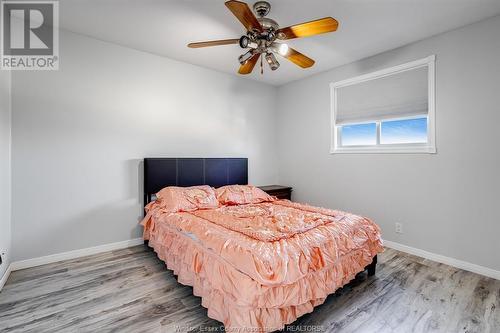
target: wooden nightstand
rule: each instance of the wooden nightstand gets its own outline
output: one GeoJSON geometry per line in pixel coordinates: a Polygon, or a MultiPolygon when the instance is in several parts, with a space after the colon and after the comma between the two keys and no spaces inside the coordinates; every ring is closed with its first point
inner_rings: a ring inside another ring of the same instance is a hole
{"type": "Polygon", "coordinates": [[[275,196],[279,199],[286,199],[291,200],[291,197],[292,187],[276,185],[270,185],[266,186],[259,186],[260,189],[264,191],[270,195],[275,196]]]}

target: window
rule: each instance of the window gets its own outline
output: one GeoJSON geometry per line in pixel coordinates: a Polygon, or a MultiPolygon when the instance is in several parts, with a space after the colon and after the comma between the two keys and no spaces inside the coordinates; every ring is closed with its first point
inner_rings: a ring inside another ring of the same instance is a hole
{"type": "Polygon", "coordinates": [[[380,141],[381,144],[408,144],[419,143],[423,144],[427,143],[427,117],[420,117],[418,118],[410,119],[392,120],[381,122],[380,141]]]}
{"type": "Polygon", "coordinates": [[[434,85],[434,70],[435,56],[427,58],[373,73],[331,84],[332,100],[332,143],[331,153],[435,153],[434,112],[434,85]]]}
{"type": "Polygon", "coordinates": [[[365,124],[358,124],[348,125],[342,126],[341,131],[341,138],[342,146],[360,146],[375,145],[377,142],[377,127],[376,123],[369,123],[365,124]]]}

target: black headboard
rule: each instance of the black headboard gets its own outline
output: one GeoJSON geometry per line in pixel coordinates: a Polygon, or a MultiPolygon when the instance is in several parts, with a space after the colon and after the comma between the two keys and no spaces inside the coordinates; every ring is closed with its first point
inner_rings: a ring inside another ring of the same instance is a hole
{"type": "Polygon", "coordinates": [[[248,158],[144,158],[144,204],[149,203],[152,199],[152,195],[156,193],[166,186],[183,186],[206,185],[217,187],[228,185],[239,184],[244,185],[248,184],[248,158]]]}

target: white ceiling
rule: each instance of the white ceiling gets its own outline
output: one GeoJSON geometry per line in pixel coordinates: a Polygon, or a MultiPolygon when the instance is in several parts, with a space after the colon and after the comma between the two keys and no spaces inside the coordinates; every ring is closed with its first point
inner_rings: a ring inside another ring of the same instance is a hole
{"type": "MultiPolygon", "coordinates": [[[[500,0],[494,0],[270,0],[272,9],[268,17],[275,19],[283,27],[331,15],[341,23],[338,32],[290,41],[289,45],[317,61],[312,68],[304,70],[283,59],[279,61],[282,66],[273,73],[266,66],[263,76],[256,67],[250,77],[256,80],[279,85],[348,63],[490,17],[500,14],[500,0]]],[[[244,33],[243,27],[224,5],[224,0],[60,0],[60,24],[62,28],[103,40],[236,75],[239,65],[237,58],[243,51],[236,45],[231,45],[200,49],[190,49],[186,47],[187,42],[232,38],[237,38],[244,33]]]]}

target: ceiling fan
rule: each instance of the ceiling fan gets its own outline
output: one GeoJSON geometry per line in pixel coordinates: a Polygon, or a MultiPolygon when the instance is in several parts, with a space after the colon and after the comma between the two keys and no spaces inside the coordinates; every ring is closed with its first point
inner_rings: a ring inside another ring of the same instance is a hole
{"type": "Polygon", "coordinates": [[[240,55],[238,59],[241,65],[238,72],[241,74],[250,74],[260,58],[261,73],[263,73],[263,57],[273,71],[279,68],[280,65],[275,56],[276,53],[289,60],[302,68],[307,68],[312,67],[315,61],[290,47],[285,43],[278,43],[277,40],[287,40],[291,39],[311,36],[336,31],[338,27],[338,23],[333,17],[328,17],[283,28],[280,28],[277,22],[265,16],[270,12],[271,6],[267,1],[258,1],[253,5],[253,9],[259,18],[257,18],[246,3],[239,1],[233,0],[225,2],[226,7],[230,10],[243,25],[248,32],[239,39],[229,39],[190,43],[187,47],[196,48],[235,44],[239,44],[241,48],[249,50],[245,53],[240,55]]]}

